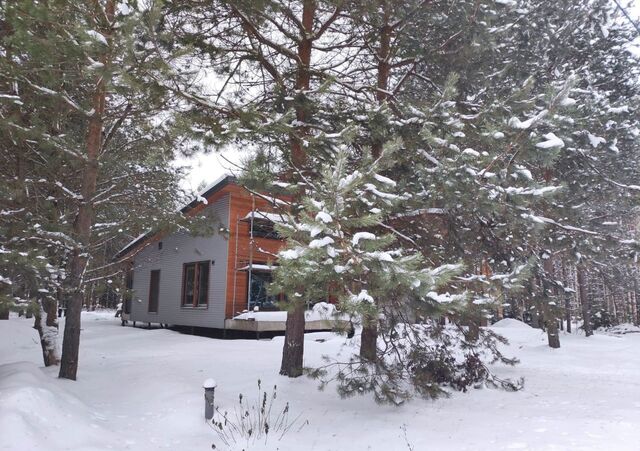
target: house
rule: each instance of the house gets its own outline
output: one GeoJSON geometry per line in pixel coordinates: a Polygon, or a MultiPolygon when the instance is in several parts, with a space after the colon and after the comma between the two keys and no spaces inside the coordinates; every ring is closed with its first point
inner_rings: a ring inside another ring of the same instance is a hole
{"type": "MultiPolygon", "coordinates": [[[[137,238],[120,251],[117,257],[128,261],[131,267],[127,283],[133,294],[125,306],[125,319],[140,323],[249,331],[257,333],[264,331],[284,331],[286,312],[259,315],[245,312],[277,310],[276,299],[267,293],[266,287],[271,280],[271,272],[277,253],[285,243],[274,230],[274,223],[279,217],[274,211],[274,204],[283,200],[250,192],[239,185],[234,177],[226,176],[219,179],[201,192],[197,198],[180,211],[186,215],[204,215],[219,224],[220,233],[209,236],[194,236],[186,232],[165,233],[161,232],[150,232],[137,238]]],[[[331,329],[331,321],[308,315],[307,330],[331,329]]]]}

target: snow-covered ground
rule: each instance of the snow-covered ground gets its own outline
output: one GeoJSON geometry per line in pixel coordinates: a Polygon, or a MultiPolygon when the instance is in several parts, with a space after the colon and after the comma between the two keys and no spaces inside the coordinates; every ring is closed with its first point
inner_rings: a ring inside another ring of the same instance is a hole
{"type": "MultiPolygon", "coordinates": [[[[291,450],[491,450],[514,449],[557,450],[640,450],[638,431],[640,421],[640,333],[615,336],[600,334],[590,337],[562,335],[562,349],[549,349],[541,332],[519,324],[504,324],[494,329],[512,340],[508,352],[521,358],[520,366],[495,368],[499,376],[526,377],[525,390],[513,394],[493,389],[480,389],[435,401],[415,400],[401,407],[377,406],[368,396],[341,400],[332,388],[319,393],[316,382],[305,377],[292,380],[277,375],[282,340],[221,340],[185,335],[167,330],[147,330],[122,327],[112,312],[84,313],[79,378],[76,382],[56,379],[56,369],[41,369],[40,347],[31,320],[13,317],[8,321],[0,321],[0,450],[101,450],[105,449],[158,450],[205,450],[220,444],[214,431],[203,421],[203,380],[213,377],[218,383],[216,402],[222,410],[232,410],[240,393],[255,398],[257,378],[261,379],[264,387],[278,386],[277,407],[289,401],[292,414],[310,422],[299,431],[293,429],[280,442],[272,438],[248,449],[291,450]]],[[[345,339],[328,333],[307,335],[305,364],[314,365],[324,353],[335,352],[345,339]]]]}

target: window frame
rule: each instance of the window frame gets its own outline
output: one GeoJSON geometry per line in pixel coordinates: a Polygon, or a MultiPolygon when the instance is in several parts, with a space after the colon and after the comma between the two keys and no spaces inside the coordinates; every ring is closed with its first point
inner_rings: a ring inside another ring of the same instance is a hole
{"type": "Polygon", "coordinates": [[[148,300],[147,313],[157,314],[159,309],[159,302],[161,270],[160,269],[150,270],[149,291],[148,296],[148,300]],[[158,274],[157,275],[157,286],[155,292],[155,310],[152,310],[152,297],[154,293],[154,273],[158,274]]]}
{"type": "Polygon", "coordinates": [[[250,226],[252,235],[257,238],[262,238],[274,240],[282,240],[281,235],[277,231],[275,227],[275,223],[269,219],[261,218],[254,218],[253,227],[250,226]]]}
{"type": "Polygon", "coordinates": [[[207,260],[191,262],[183,263],[182,280],[180,304],[181,308],[190,309],[208,309],[209,303],[209,294],[211,271],[210,269],[211,261],[207,260]],[[187,272],[189,267],[194,267],[193,276],[193,299],[190,303],[186,303],[187,272]],[[205,295],[205,304],[199,304],[200,291],[200,284],[201,280],[200,275],[200,269],[203,265],[207,268],[207,273],[205,295]]]}
{"type": "MultiPolygon", "coordinates": [[[[246,286],[247,302],[246,300],[247,309],[251,311],[256,306],[251,306],[251,284],[255,276],[261,277],[263,275],[267,275],[271,280],[267,282],[268,284],[273,283],[273,272],[269,270],[259,269],[251,269],[249,275],[249,270],[247,271],[246,286]]],[[[277,304],[286,300],[286,296],[282,293],[278,293],[277,295],[267,295],[267,297],[272,297],[273,299],[272,306],[268,307],[260,306],[260,311],[282,311],[277,304]]],[[[269,262],[257,261],[252,264],[255,265],[268,265],[269,262]]]]}

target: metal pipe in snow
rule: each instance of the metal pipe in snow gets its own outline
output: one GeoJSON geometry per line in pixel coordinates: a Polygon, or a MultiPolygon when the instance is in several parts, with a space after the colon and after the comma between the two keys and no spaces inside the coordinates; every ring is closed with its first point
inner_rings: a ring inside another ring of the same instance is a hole
{"type": "Polygon", "coordinates": [[[210,421],[213,417],[214,412],[215,390],[217,385],[214,379],[209,378],[203,382],[203,387],[205,391],[204,395],[205,401],[205,419],[210,421]]]}

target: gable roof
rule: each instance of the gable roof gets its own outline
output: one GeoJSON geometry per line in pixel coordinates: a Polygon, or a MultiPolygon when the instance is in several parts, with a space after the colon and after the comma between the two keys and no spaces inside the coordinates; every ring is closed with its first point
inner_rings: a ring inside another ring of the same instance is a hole
{"type": "MultiPolygon", "coordinates": [[[[237,183],[236,177],[229,175],[223,175],[199,192],[193,200],[179,210],[180,214],[187,214],[203,202],[207,203],[208,199],[228,185],[237,183]]],[[[159,232],[158,230],[149,229],[148,231],[140,235],[125,246],[114,256],[114,259],[119,259],[129,254],[140,247],[159,232]]]]}
{"type": "Polygon", "coordinates": [[[229,175],[223,175],[210,184],[198,193],[194,199],[188,204],[181,208],[180,213],[186,214],[202,202],[207,200],[216,193],[225,187],[230,184],[237,184],[237,178],[233,176],[229,175]]]}

